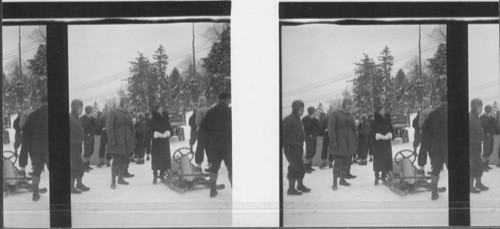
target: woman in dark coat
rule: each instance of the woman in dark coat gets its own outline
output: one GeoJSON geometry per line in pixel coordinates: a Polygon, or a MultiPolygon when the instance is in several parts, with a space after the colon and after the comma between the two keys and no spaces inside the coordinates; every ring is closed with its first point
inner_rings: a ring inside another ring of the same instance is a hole
{"type": "Polygon", "coordinates": [[[154,177],[153,182],[155,185],[157,182],[158,174],[158,170],[160,170],[160,179],[164,181],[165,171],[170,172],[171,165],[170,148],[169,139],[173,131],[169,121],[169,115],[167,111],[162,107],[158,106],[152,115],[151,125],[151,129],[153,133],[151,156],[152,156],[151,162],[154,177]]]}
{"type": "Polygon", "coordinates": [[[385,181],[385,177],[388,172],[392,170],[392,148],[391,144],[392,134],[393,128],[391,123],[390,118],[386,113],[384,108],[379,108],[374,115],[373,131],[375,135],[375,139],[373,147],[373,169],[375,173],[375,185],[378,185],[378,181],[380,178],[380,172],[382,172],[381,180],[385,181]]]}
{"type": "Polygon", "coordinates": [[[112,109],[107,117],[106,127],[108,138],[108,143],[106,149],[107,152],[112,155],[112,179],[111,188],[116,189],[116,178],[118,175],[118,184],[123,184],[127,186],[128,182],[124,180],[124,177],[132,177],[133,175],[128,173],[129,156],[134,152],[136,142],[132,116],[128,109],[129,107],[128,103],[129,101],[127,97],[121,98],[119,107],[112,109]]]}
{"type": "Polygon", "coordinates": [[[328,131],[330,140],[329,149],[329,153],[332,154],[335,161],[333,167],[333,181],[332,190],[337,190],[337,179],[340,175],[339,185],[350,186],[350,184],[345,181],[346,176],[348,173],[353,154],[357,151],[356,129],[354,117],[350,111],[353,102],[348,98],[344,98],[342,102],[342,107],[333,111],[330,115],[328,123],[328,131]]]}

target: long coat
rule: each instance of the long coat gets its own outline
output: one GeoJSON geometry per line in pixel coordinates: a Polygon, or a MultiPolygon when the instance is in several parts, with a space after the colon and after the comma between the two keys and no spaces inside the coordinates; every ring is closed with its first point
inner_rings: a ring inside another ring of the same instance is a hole
{"type": "MultiPolygon", "coordinates": [[[[392,151],[391,140],[389,139],[387,140],[375,140],[373,144],[373,170],[376,172],[382,171],[383,172],[387,172],[392,170],[392,151]]],[[[377,113],[375,113],[375,118],[373,124],[373,131],[375,135],[377,134],[385,135],[393,130],[391,122],[377,113]]]]}
{"type": "Polygon", "coordinates": [[[231,122],[231,110],[228,105],[224,102],[219,102],[218,104],[209,110],[207,112],[200,125],[200,129],[202,129],[209,137],[210,144],[209,145],[209,151],[210,155],[217,154],[223,155],[231,152],[232,131],[231,122]]]}
{"type": "Polygon", "coordinates": [[[122,108],[115,108],[110,111],[106,124],[106,128],[108,137],[108,142],[106,147],[106,151],[111,154],[126,156],[133,154],[136,145],[134,127],[131,114],[126,110],[122,108]],[[114,141],[117,143],[114,145],[110,145],[114,141]]]}
{"type": "Polygon", "coordinates": [[[425,132],[429,133],[431,140],[431,152],[438,152],[444,154],[448,154],[448,137],[447,116],[448,118],[447,104],[443,104],[431,112],[429,114],[427,119],[424,123],[422,129],[425,132]]]}
{"type": "Polygon", "coordinates": [[[355,123],[353,115],[349,112],[343,109],[335,109],[330,115],[328,123],[328,130],[330,141],[329,149],[329,153],[330,153],[336,156],[352,156],[357,150],[357,138],[356,134],[355,123]],[[337,142],[338,147],[334,147],[334,142],[337,142]]]}
{"type": "MultiPolygon", "coordinates": [[[[152,141],[151,155],[152,157],[152,170],[166,170],[171,168],[170,149],[169,138],[154,138],[153,136],[152,141]]],[[[156,132],[165,133],[167,130],[173,133],[173,130],[169,121],[169,114],[166,112],[162,115],[155,111],[152,115],[151,124],[151,129],[153,133],[156,132]]]]}

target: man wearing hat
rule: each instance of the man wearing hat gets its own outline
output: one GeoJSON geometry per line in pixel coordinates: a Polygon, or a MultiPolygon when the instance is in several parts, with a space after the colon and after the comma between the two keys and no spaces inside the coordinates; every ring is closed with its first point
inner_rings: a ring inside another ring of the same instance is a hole
{"type": "Polygon", "coordinates": [[[86,106],[85,109],[85,115],[80,118],[82,125],[84,133],[84,156],[83,154],[84,165],[85,171],[88,172],[93,169],[90,166],[90,159],[94,151],[94,137],[96,132],[97,126],[96,118],[92,116],[93,110],[94,109],[90,106],[86,106]]]}
{"type": "Polygon", "coordinates": [[[289,164],[287,178],[289,181],[289,187],[287,193],[289,195],[300,195],[304,192],[309,192],[312,191],[303,184],[303,179],[305,175],[306,169],[305,163],[302,159],[303,153],[303,147],[305,139],[303,126],[300,118],[304,112],[304,103],[300,100],[296,100],[292,102],[292,113],[283,119],[282,124],[282,146],[284,149],[285,156],[289,164]],[[296,181],[298,184],[296,189],[295,187],[296,181]]]}
{"type": "Polygon", "coordinates": [[[481,157],[481,144],[484,139],[483,136],[484,132],[481,124],[481,120],[478,115],[482,112],[483,104],[481,100],[476,98],[471,101],[471,110],[469,116],[469,134],[470,172],[470,181],[469,185],[470,193],[478,193],[481,191],[485,191],[489,189],[488,187],[482,184],[481,180],[483,173],[483,167],[481,157]],[[474,180],[476,180],[476,184],[474,187],[474,180]]]}
{"type": "Polygon", "coordinates": [[[494,142],[495,126],[495,116],[494,112],[492,112],[493,107],[490,105],[486,105],[484,109],[485,113],[484,114],[480,116],[481,125],[483,130],[483,152],[481,156],[482,160],[482,164],[483,170],[487,172],[488,171],[493,168],[491,168],[488,164],[489,164],[489,158],[491,155],[493,151],[494,142]]]}
{"type": "Polygon", "coordinates": [[[228,178],[232,185],[232,148],[231,112],[229,105],[231,102],[231,95],[227,92],[221,92],[218,97],[219,103],[208,111],[205,115],[200,127],[208,136],[210,143],[208,152],[209,152],[212,165],[208,170],[210,174],[210,197],[214,197],[218,195],[216,186],[218,171],[223,160],[228,170],[228,178]]]}
{"type": "Polygon", "coordinates": [[[91,189],[87,187],[82,183],[82,177],[83,179],[85,169],[84,164],[82,158],[82,143],[84,139],[84,133],[81,121],[79,117],[82,113],[83,109],[83,103],[80,99],[76,99],[71,102],[70,125],[70,146],[71,180],[71,194],[79,194],[83,191],[87,191],[91,189]],[[75,180],[77,183],[75,187],[75,180]]]}

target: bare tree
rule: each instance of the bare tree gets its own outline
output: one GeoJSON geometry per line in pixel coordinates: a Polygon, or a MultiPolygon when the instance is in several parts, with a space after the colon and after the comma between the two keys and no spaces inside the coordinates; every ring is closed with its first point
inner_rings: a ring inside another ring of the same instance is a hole
{"type": "Polygon", "coordinates": [[[429,35],[430,38],[434,40],[433,41],[440,43],[446,43],[447,39],[446,29],[446,25],[438,25],[437,27],[433,29],[433,30],[429,35]]]}
{"type": "Polygon", "coordinates": [[[220,41],[222,37],[222,31],[230,25],[227,23],[218,23],[216,24],[215,24],[211,27],[206,30],[206,31],[203,35],[204,38],[213,43],[220,41]]]}
{"type": "Polygon", "coordinates": [[[45,26],[38,26],[28,37],[33,41],[40,44],[46,44],[47,42],[47,38],[46,33],[45,26]]]}

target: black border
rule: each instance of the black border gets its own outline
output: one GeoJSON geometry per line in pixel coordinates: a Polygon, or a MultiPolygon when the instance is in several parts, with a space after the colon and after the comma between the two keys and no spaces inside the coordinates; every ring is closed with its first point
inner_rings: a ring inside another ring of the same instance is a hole
{"type": "MultiPolygon", "coordinates": [[[[47,33],[47,69],[49,77],[47,82],[48,90],[49,116],[49,150],[51,155],[49,159],[50,181],[50,227],[64,228],[72,226],[70,184],[69,141],[69,114],[68,65],[68,25],[115,24],[137,24],[199,22],[230,22],[231,1],[194,1],[182,2],[148,1],[146,2],[10,2],[0,4],[2,18],[2,26],[13,25],[45,25],[47,33]],[[6,23],[3,18],[7,19],[6,23]]],[[[3,197],[1,198],[0,225],[3,229],[3,197]]]]}
{"type": "Polygon", "coordinates": [[[321,2],[281,2],[279,6],[279,15],[280,19],[321,19],[344,18],[411,18],[427,18],[432,17],[439,18],[462,17],[498,17],[498,2],[339,2],[335,3],[321,2]]]}
{"type": "MultiPolygon", "coordinates": [[[[468,91],[468,24],[498,24],[499,7],[498,2],[396,2],[385,3],[379,2],[362,3],[358,2],[354,3],[339,2],[335,3],[293,2],[280,2],[279,7],[281,20],[279,24],[280,36],[279,40],[280,48],[280,129],[281,131],[282,105],[282,84],[281,30],[283,26],[297,26],[307,24],[367,25],[426,24],[446,24],[448,36],[447,44],[448,86],[448,106],[449,118],[448,122],[449,160],[448,168],[449,172],[449,226],[470,226],[469,177],[469,161],[468,148],[468,132],[460,129],[468,122],[468,93],[462,93],[468,91]],[[383,18],[398,18],[395,20],[383,20],[383,18]],[[313,19],[311,20],[289,20],[287,19],[313,19]],[[484,20],[486,18],[496,18],[484,20]]],[[[281,137],[280,139],[280,227],[283,227],[283,173],[282,169],[283,157],[281,151],[281,137]]]]}
{"type": "MultiPolygon", "coordinates": [[[[4,225],[4,221],[3,200],[3,195],[2,198],[0,200],[0,225],[3,229],[4,225]]],[[[3,4],[0,3],[0,38],[4,37],[3,36],[3,22],[2,18],[3,14],[3,4]]],[[[0,110],[2,114],[2,126],[4,125],[3,122],[3,104],[2,106],[0,109],[0,110]]],[[[1,173],[3,178],[3,162],[0,166],[2,169],[1,168],[0,175],[1,173]]],[[[3,53],[3,45],[0,45],[0,53],[3,53]]],[[[3,90],[3,79],[0,83],[2,89],[0,90],[3,90]]],[[[3,181],[0,185],[0,187],[3,191],[3,181]]],[[[3,60],[1,64],[0,62],[0,66],[3,70],[3,60]]],[[[3,151],[3,143],[2,145],[2,153],[3,151]]],[[[2,133],[2,139],[3,137],[3,131],[2,133]]],[[[3,92],[2,95],[3,97],[3,92]]]]}

